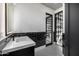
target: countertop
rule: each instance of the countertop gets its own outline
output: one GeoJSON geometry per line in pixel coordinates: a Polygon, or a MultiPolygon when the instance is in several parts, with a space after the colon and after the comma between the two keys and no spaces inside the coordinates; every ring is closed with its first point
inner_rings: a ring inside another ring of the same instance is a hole
{"type": "Polygon", "coordinates": [[[19,37],[14,39],[16,40],[14,41],[11,40],[2,50],[2,54],[4,54],[15,51],[20,49],[27,48],[33,46],[37,45],[36,44],[34,41],[27,36],[23,37],[19,37]]]}

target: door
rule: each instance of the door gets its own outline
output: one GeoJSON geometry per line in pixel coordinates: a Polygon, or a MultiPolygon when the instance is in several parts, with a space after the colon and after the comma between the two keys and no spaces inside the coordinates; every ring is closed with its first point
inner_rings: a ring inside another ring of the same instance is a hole
{"type": "Polygon", "coordinates": [[[47,46],[53,43],[53,15],[48,13],[46,13],[46,34],[47,32],[46,41],[46,46],[47,46]]]}
{"type": "Polygon", "coordinates": [[[65,31],[65,36],[63,41],[64,43],[64,50],[63,48],[64,55],[77,56],[79,56],[79,4],[77,3],[71,3],[69,4],[64,4],[66,5],[65,8],[65,26],[66,24],[65,28],[66,26],[65,31]]]}
{"type": "Polygon", "coordinates": [[[69,9],[70,15],[70,55],[78,55],[79,57],[79,3],[73,3],[69,4],[70,6],[70,11],[69,9]]]}

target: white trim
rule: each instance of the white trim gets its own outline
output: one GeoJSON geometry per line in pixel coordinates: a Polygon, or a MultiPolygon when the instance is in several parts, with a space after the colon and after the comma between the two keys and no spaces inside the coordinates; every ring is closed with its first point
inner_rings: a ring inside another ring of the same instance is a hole
{"type": "Polygon", "coordinates": [[[45,48],[46,46],[47,45],[42,45],[44,46],[41,46],[37,48],[35,48],[35,52],[40,51],[40,50],[45,48]]]}
{"type": "Polygon", "coordinates": [[[65,33],[65,3],[63,3],[63,33],[65,33]]]}
{"type": "Polygon", "coordinates": [[[10,32],[6,33],[8,34],[12,34],[14,32],[12,31],[10,32]]]}
{"type": "Polygon", "coordinates": [[[63,10],[63,6],[61,7],[56,10],[55,10],[54,14],[59,12],[63,10]]]}

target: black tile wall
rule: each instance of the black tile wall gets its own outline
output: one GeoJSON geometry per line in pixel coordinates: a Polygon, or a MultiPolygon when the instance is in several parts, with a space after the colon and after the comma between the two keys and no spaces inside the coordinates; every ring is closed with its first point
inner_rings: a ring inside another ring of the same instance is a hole
{"type": "Polygon", "coordinates": [[[45,45],[46,40],[45,42],[46,38],[46,33],[44,32],[34,32],[32,33],[28,33],[27,36],[29,36],[32,40],[36,42],[36,46],[34,47],[37,47],[45,45]]]}
{"type": "Polygon", "coordinates": [[[37,47],[45,45],[46,39],[46,32],[29,32],[27,33],[14,33],[13,36],[16,37],[23,36],[27,36],[32,39],[32,40],[36,42],[36,46],[34,47],[37,47]]]}

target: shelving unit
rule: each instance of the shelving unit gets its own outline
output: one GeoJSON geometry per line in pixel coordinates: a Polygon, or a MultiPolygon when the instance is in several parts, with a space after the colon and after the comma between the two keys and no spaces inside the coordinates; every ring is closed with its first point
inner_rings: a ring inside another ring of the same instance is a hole
{"type": "Polygon", "coordinates": [[[63,11],[61,11],[55,14],[55,43],[56,41],[58,45],[62,46],[62,40],[63,28],[63,11]]]}
{"type": "Polygon", "coordinates": [[[47,45],[52,43],[52,39],[53,27],[53,15],[48,13],[46,13],[46,31],[47,35],[46,42],[47,45]]]}

